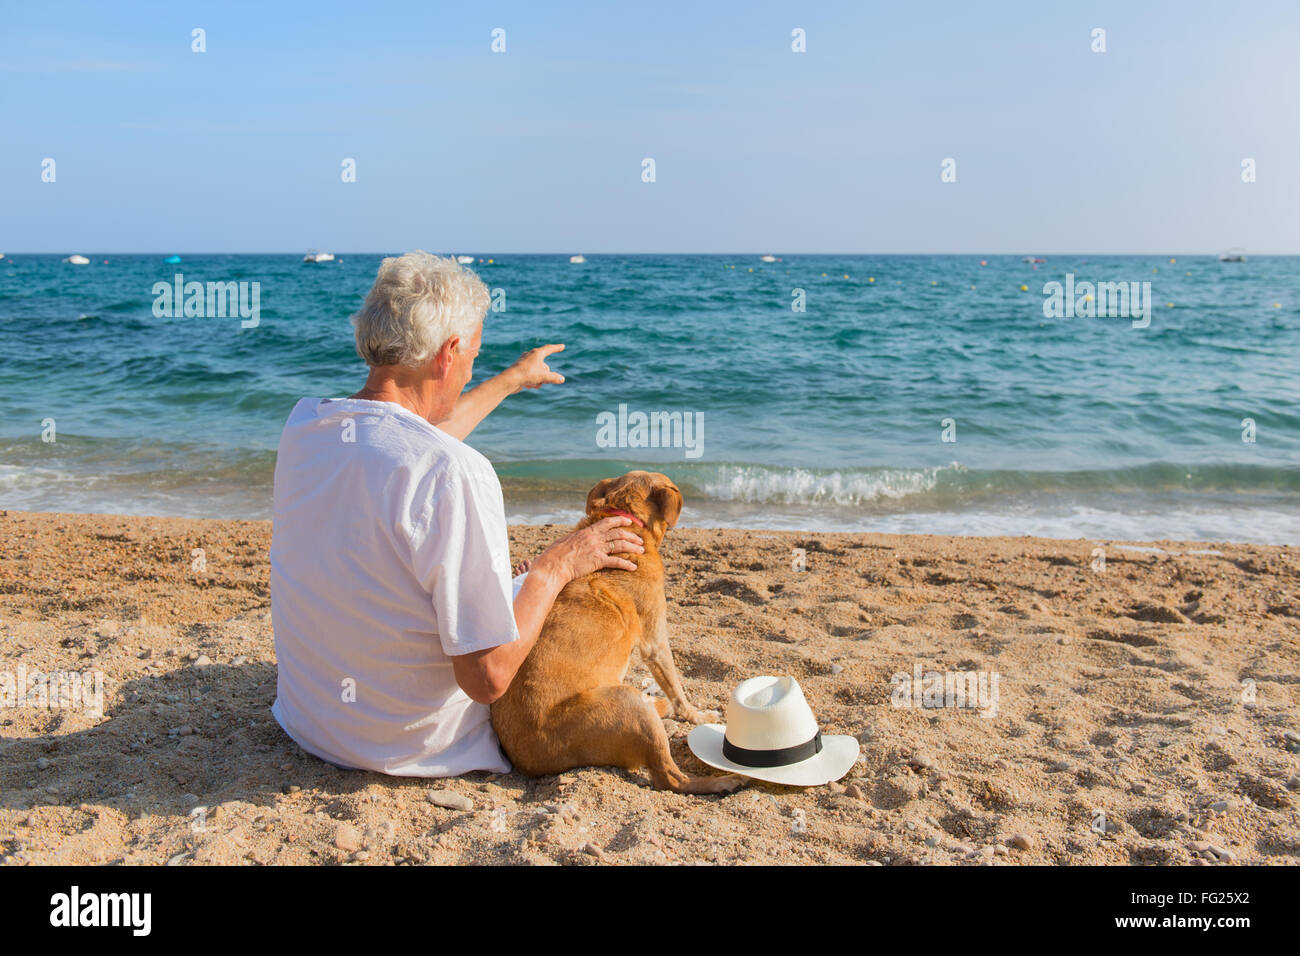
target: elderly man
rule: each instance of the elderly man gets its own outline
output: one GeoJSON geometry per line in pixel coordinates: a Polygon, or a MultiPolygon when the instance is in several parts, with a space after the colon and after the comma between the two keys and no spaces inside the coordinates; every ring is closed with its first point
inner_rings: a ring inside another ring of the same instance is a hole
{"type": "Polygon", "coordinates": [[[482,281],[450,260],[415,252],[384,260],[361,310],[353,317],[357,350],[370,369],[365,387],[348,399],[302,399],[294,408],[282,432],[275,471],[271,568],[272,616],[278,665],[278,694],[271,711],[285,731],[305,750],[343,768],[361,768],[402,776],[446,776],[474,770],[510,771],[492,729],[487,705],[503,694],[533,645],[555,597],[570,580],[602,568],[636,569],[621,553],[644,551],[639,537],[622,527],[631,520],[613,516],[562,539],[534,560],[529,572],[511,581],[502,490],[489,461],[462,441],[508,394],[564,381],[545,361],[563,345],[535,348],[506,371],[462,395],[477,356],[490,297],[482,281]]]}

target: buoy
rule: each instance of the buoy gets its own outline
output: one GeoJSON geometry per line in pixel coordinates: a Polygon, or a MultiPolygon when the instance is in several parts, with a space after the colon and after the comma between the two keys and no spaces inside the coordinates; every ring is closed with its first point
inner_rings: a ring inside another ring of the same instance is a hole
{"type": "Polygon", "coordinates": [[[874,277],[869,277],[868,280],[869,283],[874,283],[874,277]]]}
{"type": "Polygon", "coordinates": [[[987,261],[985,260],[981,260],[980,262],[980,266],[987,266],[987,261]]]}
{"type": "Polygon", "coordinates": [[[1025,292],[1029,291],[1028,290],[1028,286],[1022,284],[1020,287],[1020,291],[1025,292]]]}
{"type": "Polygon", "coordinates": [[[1281,304],[1276,302],[1274,304],[1274,308],[1281,308],[1281,304]]]}
{"type": "Polygon", "coordinates": [[[827,277],[827,273],[821,273],[822,277],[827,277]]]}
{"type": "Polygon", "coordinates": [[[487,260],[489,265],[494,263],[494,259],[490,258],[487,260]]]}
{"type": "Polygon", "coordinates": [[[1172,308],[1174,307],[1174,303],[1168,301],[1167,306],[1168,308],[1172,308]]]}
{"type": "Polygon", "coordinates": [[[747,270],[747,271],[751,273],[753,272],[753,271],[752,267],[747,270]]]}
{"type": "Polygon", "coordinates": [[[848,274],[844,274],[843,278],[848,280],[849,276],[848,274]]]}
{"type": "Polygon", "coordinates": [[[1169,261],[1170,264],[1176,264],[1176,258],[1170,258],[1169,261]]]}
{"type": "Polygon", "coordinates": [[[937,285],[937,281],[932,280],[931,285],[933,286],[937,285]]]}

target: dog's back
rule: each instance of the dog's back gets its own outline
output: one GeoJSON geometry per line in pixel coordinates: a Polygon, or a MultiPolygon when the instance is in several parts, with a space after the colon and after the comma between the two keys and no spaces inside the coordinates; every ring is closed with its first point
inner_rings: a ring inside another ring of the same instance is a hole
{"type": "Polygon", "coordinates": [[[727,792],[739,785],[741,777],[690,777],[675,766],[661,719],[672,709],[683,719],[703,719],[686,701],[667,640],[664,571],[658,549],[667,530],[676,522],[682,503],[680,492],[664,474],[634,472],[598,483],[588,495],[587,513],[579,528],[595,522],[609,509],[635,517],[646,550],[627,557],[637,565],[637,571],[605,569],[571,581],[560,593],[547,616],[538,639],[504,695],[491,705],[491,720],[503,750],[518,770],[531,775],[558,773],[574,767],[611,765],[632,769],[647,767],[656,787],[696,793],[727,792]],[[623,684],[633,650],[638,649],[668,697],[651,704],[641,692],[623,684]]]}
{"type": "Polygon", "coordinates": [[[556,599],[535,644],[504,695],[491,705],[491,721],[507,756],[522,771],[533,774],[553,772],[539,768],[555,764],[555,748],[564,744],[539,733],[549,713],[564,700],[598,687],[621,684],[630,663],[632,651],[640,637],[641,625],[634,601],[623,583],[610,580],[615,574],[627,577],[643,573],[605,570],[569,582],[556,599]]]}

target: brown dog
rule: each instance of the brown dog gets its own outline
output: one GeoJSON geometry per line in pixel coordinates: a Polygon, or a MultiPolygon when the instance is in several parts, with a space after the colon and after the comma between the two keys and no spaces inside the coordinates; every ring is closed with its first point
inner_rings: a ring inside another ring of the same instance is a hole
{"type": "Polygon", "coordinates": [[[491,720],[503,749],[517,769],[531,776],[550,774],[581,766],[619,766],[627,769],[648,768],[654,787],[686,793],[731,792],[745,780],[738,775],[690,777],[675,765],[661,717],[670,715],[699,724],[705,717],[687,702],[668,642],[663,566],[658,550],[667,530],[675,524],[684,502],[678,489],[664,474],[637,471],[601,481],[588,493],[585,518],[576,526],[580,529],[612,514],[624,513],[637,523],[627,527],[642,537],[646,551],[623,555],[638,566],[635,572],[606,568],[570,582],[557,597],[537,641],[505,694],[491,705],[491,720]],[[652,699],[623,683],[635,647],[669,699],[652,699]]]}

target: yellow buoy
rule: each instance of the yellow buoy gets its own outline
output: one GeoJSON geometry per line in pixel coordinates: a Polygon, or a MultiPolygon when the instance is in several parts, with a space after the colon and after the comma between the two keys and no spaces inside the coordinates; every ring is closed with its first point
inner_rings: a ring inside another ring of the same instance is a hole
{"type": "Polygon", "coordinates": [[[1275,302],[1274,304],[1274,308],[1281,308],[1281,304],[1275,302]]]}
{"type": "Polygon", "coordinates": [[[1174,303],[1168,301],[1167,306],[1168,308],[1172,308],[1174,307],[1174,303]]]}
{"type": "Polygon", "coordinates": [[[848,280],[849,276],[848,274],[844,274],[843,278],[848,280]]]}
{"type": "Polygon", "coordinates": [[[937,281],[933,281],[933,279],[931,283],[932,286],[937,285],[937,281]]]}
{"type": "Polygon", "coordinates": [[[1029,291],[1028,290],[1028,286],[1022,284],[1020,287],[1020,291],[1025,292],[1029,291]]]}
{"type": "Polygon", "coordinates": [[[869,277],[868,280],[869,283],[874,283],[874,277],[869,277]]]}
{"type": "Polygon", "coordinates": [[[1170,258],[1169,261],[1170,264],[1176,264],[1176,258],[1170,258]]]}

